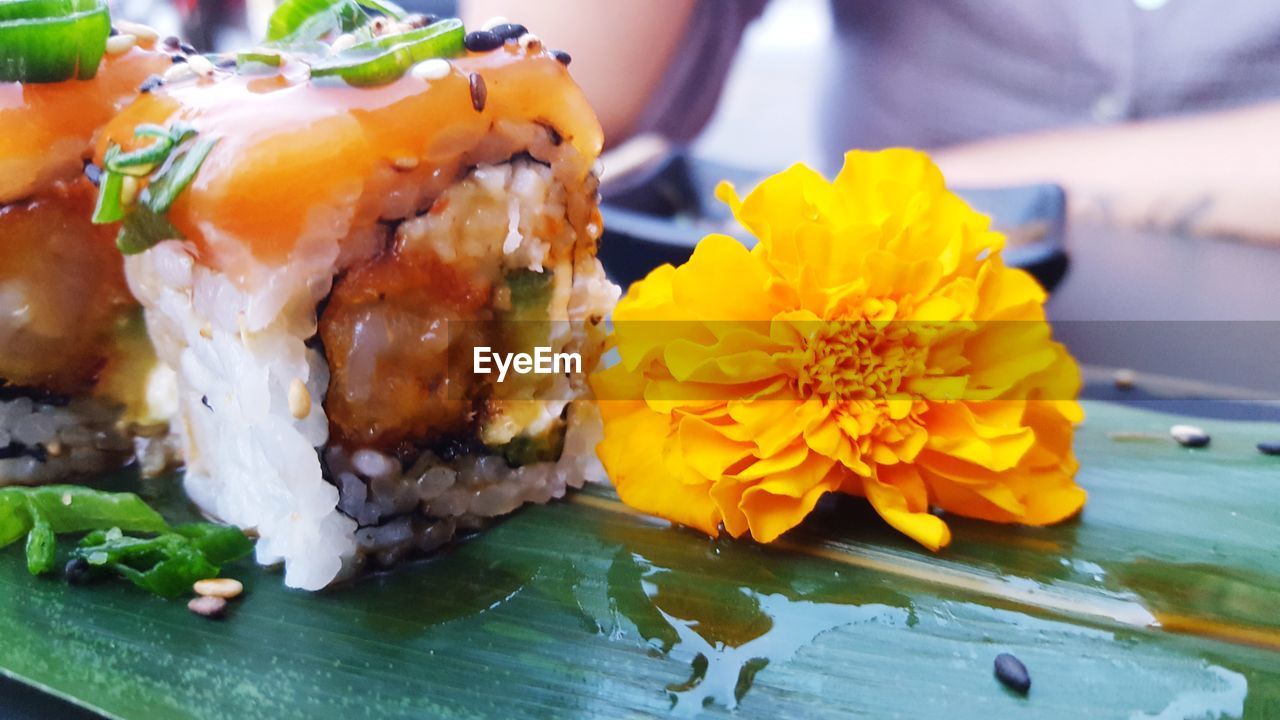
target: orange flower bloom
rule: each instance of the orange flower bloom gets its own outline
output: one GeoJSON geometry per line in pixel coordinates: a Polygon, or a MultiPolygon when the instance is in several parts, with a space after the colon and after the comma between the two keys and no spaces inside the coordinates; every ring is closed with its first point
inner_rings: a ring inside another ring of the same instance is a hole
{"type": "Polygon", "coordinates": [[[828,491],[865,496],[888,523],[932,550],[947,545],[951,531],[929,508],[994,521],[1041,525],[1063,520],[1081,509],[1087,494],[1072,481],[1078,465],[1071,451],[1073,425],[1081,420],[1079,368],[1063,346],[1053,341],[1043,310],[1044,292],[1026,272],[1005,267],[999,254],[1005,239],[989,228],[989,220],[946,189],[940,173],[925,155],[907,150],[850,153],[833,183],[801,164],[771,177],[741,201],[727,184],[717,192],[759,242],[750,250],[729,236],[711,235],[701,241],[687,264],[661,267],[633,286],[614,311],[614,340],[622,361],[592,378],[606,423],[599,454],[624,503],[716,536],[720,528],[767,543],[799,523],[828,491]]]}

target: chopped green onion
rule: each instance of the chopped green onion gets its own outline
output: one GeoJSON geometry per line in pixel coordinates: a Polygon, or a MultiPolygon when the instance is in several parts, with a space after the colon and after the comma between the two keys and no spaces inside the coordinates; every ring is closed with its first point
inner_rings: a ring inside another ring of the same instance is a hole
{"type": "Polygon", "coordinates": [[[74,78],[89,79],[95,76],[105,51],[106,42],[111,30],[109,11],[105,0],[14,0],[0,3],[0,82],[59,82],[74,78]]]}
{"type": "Polygon", "coordinates": [[[371,86],[385,84],[397,80],[414,65],[430,58],[455,56],[463,52],[465,32],[460,20],[450,19],[408,32],[376,38],[353,47],[331,59],[312,65],[312,77],[338,77],[354,86],[371,86]]]}
{"type": "Polygon", "coordinates": [[[0,488],[0,548],[7,546],[30,532],[36,523],[35,517],[39,516],[56,533],[71,533],[116,527],[137,531],[156,532],[166,529],[168,524],[136,495],[129,493],[106,493],[79,486],[49,485],[38,487],[20,487],[0,488]]]}
{"type": "Polygon", "coordinates": [[[389,50],[372,49],[350,50],[330,60],[318,63],[311,68],[311,77],[338,77],[351,85],[363,87],[381,85],[397,80],[412,66],[411,55],[405,48],[394,48],[389,50]]]}
{"type": "Polygon", "coordinates": [[[144,191],[140,201],[156,214],[166,213],[180,194],[190,185],[210,152],[219,140],[215,138],[198,138],[190,147],[177,151],[172,157],[169,164],[156,175],[144,191]]]}
{"type": "Polygon", "coordinates": [[[202,523],[181,526],[150,539],[130,537],[118,532],[97,532],[86,535],[72,555],[98,568],[108,568],[142,588],[162,597],[173,598],[190,592],[194,582],[219,576],[222,565],[243,558],[252,552],[253,544],[238,528],[202,523]]]}
{"type": "Polygon", "coordinates": [[[205,555],[210,562],[219,565],[235,561],[248,555],[253,549],[253,544],[238,527],[207,523],[191,523],[174,527],[173,532],[190,540],[193,546],[205,555]]]}
{"type": "Polygon", "coordinates": [[[181,239],[182,235],[168,220],[164,215],[155,212],[145,204],[139,203],[126,216],[117,236],[116,244],[120,252],[126,256],[142,253],[160,242],[170,239],[181,239]]]}
{"type": "Polygon", "coordinates": [[[422,28],[396,34],[383,36],[351,48],[357,50],[363,47],[377,47],[387,49],[403,46],[408,47],[413,54],[415,63],[435,57],[451,57],[461,54],[464,50],[465,31],[462,22],[457,19],[445,19],[422,28]]]}
{"type": "Polygon", "coordinates": [[[135,128],[135,136],[156,138],[150,146],[128,153],[122,153],[117,145],[110,145],[104,156],[104,169],[92,222],[103,224],[124,220],[117,236],[117,246],[124,255],[138,254],[166,239],[183,239],[182,234],[164,217],[179,195],[189,186],[217,142],[217,138],[196,138],[197,132],[189,123],[177,122],[167,129],[158,125],[140,125],[135,128]],[[152,177],[132,208],[126,213],[121,200],[123,180],[126,175],[152,177]]]}
{"type": "Polygon", "coordinates": [[[236,61],[238,70],[254,69],[254,66],[264,66],[270,68],[276,68],[280,67],[283,61],[283,56],[278,52],[272,51],[256,50],[254,51],[242,51],[237,53],[236,61]]]}
{"type": "Polygon", "coordinates": [[[92,220],[93,224],[108,224],[117,222],[123,218],[124,212],[121,202],[121,195],[124,175],[104,169],[101,176],[98,196],[92,220]]]}
{"type": "MultiPolygon", "coordinates": [[[[175,147],[185,142],[198,134],[197,130],[189,123],[178,121],[173,124],[168,131],[175,147]]],[[[139,127],[149,127],[144,125],[139,127]]],[[[134,134],[137,135],[136,129],[134,134]]]]}
{"type": "Polygon", "coordinates": [[[139,177],[150,174],[158,164],[162,163],[168,156],[174,145],[173,140],[167,135],[157,137],[152,144],[131,152],[118,153],[104,162],[106,169],[112,172],[139,177]]]}
{"type": "Polygon", "coordinates": [[[407,11],[398,5],[388,0],[356,0],[361,7],[372,10],[397,21],[404,20],[408,15],[407,11]]]}
{"type": "Polygon", "coordinates": [[[171,130],[161,125],[153,124],[140,124],[134,128],[134,136],[139,138],[146,137],[155,137],[172,138],[172,134],[171,130]]]}
{"type": "Polygon", "coordinates": [[[267,41],[284,44],[317,40],[334,32],[349,32],[364,25],[369,20],[355,0],[286,0],[273,12],[268,24],[267,41]]]}
{"type": "Polygon", "coordinates": [[[32,527],[27,537],[26,550],[28,570],[31,575],[39,576],[48,572],[54,567],[56,554],[56,536],[50,524],[39,512],[32,507],[31,511],[32,521],[32,527]]]}

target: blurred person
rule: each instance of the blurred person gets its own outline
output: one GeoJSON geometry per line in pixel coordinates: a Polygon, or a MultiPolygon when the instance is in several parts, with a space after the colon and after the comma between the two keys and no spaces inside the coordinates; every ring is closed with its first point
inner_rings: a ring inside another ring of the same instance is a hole
{"type": "MultiPolygon", "coordinates": [[[[1280,241],[1280,4],[1261,0],[1224,4],[1207,0],[1109,0],[1088,3],[1063,0],[831,0],[837,38],[828,68],[796,67],[795,73],[823,72],[828,77],[824,140],[834,158],[847,149],[905,145],[930,149],[952,184],[974,187],[1054,181],[1068,189],[1073,217],[1181,233],[1280,241]]],[[[596,107],[611,146],[639,133],[657,133],[678,142],[689,142],[709,119],[745,28],[763,10],[767,0],[543,0],[533,3],[505,0],[461,0],[462,15],[472,27],[501,14],[532,27],[548,43],[574,55],[574,74],[596,107]]]]}

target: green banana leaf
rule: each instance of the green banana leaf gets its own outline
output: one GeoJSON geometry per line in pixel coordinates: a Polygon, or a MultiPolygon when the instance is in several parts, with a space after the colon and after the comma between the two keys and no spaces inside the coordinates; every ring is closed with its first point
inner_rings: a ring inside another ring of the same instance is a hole
{"type": "MultiPolygon", "coordinates": [[[[1209,449],[1189,450],[1167,441],[1119,442],[1111,432],[1163,433],[1185,418],[1094,402],[1076,442],[1089,503],[1081,519],[1053,528],[1018,528],[952,518],[954,545],[935,555],[896,535],[857,499],[835,499],[773,547],[701,536],[633,513],[605,488],[591,488],[562,502],[529,509],[431,559],[312,596],[283,588],[279,574],[241,562],[226,569],[247,587],[228,619],[215,623],[123,584],[76,587],[27,575],[20,548],[0,552],[0,672],[75,704],[123,718],[287,717],[392,718],[727,716],[782,718],[1280,718],[1280,459],[1256,453],[1256,441],[1280,438],[1280,425],[1201,420],[1214,439],[1209,449]],[[1034,682],[1026,697],[1007,691],[992,675],[993,658],[1004,651],[1020,657],[1034,682]]],[[[124,474],[107,483],[143,492],[176,521],[190,514],[171,482],[142,484],[124,474]]]]}

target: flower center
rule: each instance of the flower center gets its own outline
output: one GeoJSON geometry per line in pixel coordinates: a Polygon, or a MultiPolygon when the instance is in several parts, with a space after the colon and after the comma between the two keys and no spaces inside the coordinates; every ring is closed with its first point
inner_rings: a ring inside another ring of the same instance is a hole
{"type": "Polygon", "coordinates": [[[901,322],[875,323],[864,321],[836,321],[822,324],[807,340],[800,359],[797,380],[800,391],[805,394],[816,394],[841,401],[858,400],[883,400],[900,392],[904,379],[924,373],[926,351],[918,345],[906,324],[901,322]]]}

